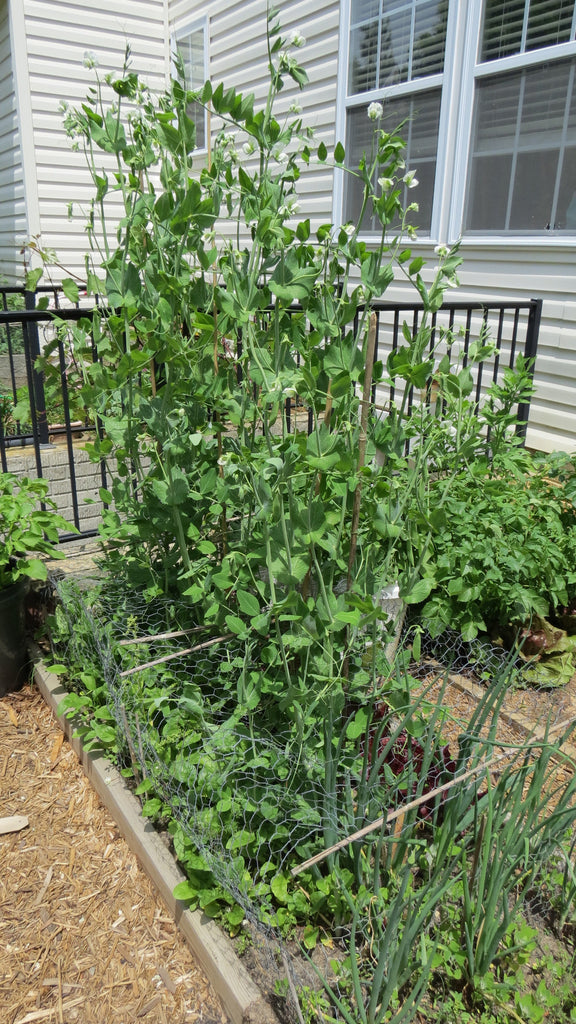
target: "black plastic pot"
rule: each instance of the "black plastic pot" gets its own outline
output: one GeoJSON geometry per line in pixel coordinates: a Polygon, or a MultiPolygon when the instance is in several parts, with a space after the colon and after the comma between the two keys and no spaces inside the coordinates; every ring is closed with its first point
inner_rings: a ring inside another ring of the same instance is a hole
{"type": "Polygon", "coordinates": [[[25,618],[25,599],[30,581],[24,578],[6,588],[0,590],[0,698],[7,693],[21,689],[30,676],[30,665],[26,643],[25,618]]]}

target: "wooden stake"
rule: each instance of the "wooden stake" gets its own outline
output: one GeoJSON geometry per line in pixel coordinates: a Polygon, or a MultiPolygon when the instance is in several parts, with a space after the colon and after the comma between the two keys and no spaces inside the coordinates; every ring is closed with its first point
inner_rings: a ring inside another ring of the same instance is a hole
{"type": "Polygon", "coordinates": [[[348,571],[347,586],[350,587],[357,546],[362,485],[360,474],[364,466],[367,442],[367,428],[370,405],[369,401],[372,382],[372,378],[377,332],[377,315],[375,311],[370,315],[364,376],[363,395],[361,403],[361,411],[359,445],[357,471],[359,475],[354,497],[351,531],[351,540],[348,564],[348,571]]]}
{"type": "Polygon", "coordinates": [[[124,678],[143,670],[169,661],[174,659],[209,647],[233,638],[234,634],[227,634],[210,640],[186,649],[176,651],[172,653],[119,673],[119,678],[124,678]]]}
{"type": "Polygon", "coordinates": [[[141,636],[136,638],[123,639],[119,641],[119,646],[128,646],[143,643],[153,642],[159,640],[176,638],[182,636],[200,632],[206,632],[206,626],[197,626],[186,630],[170,631],[152,635],[141,636]]]}
{"type": "Polygon", "coordinates": [[[491,767],[504,758],[509,756],[508,751],[481,764],[431,791],[392,811],[388,812],[371,824],[346,837],[335,844],[292,869],[291,874],[295,876],[312,866],[321,862],[333,853],[381,828],[404,815],[409,811],[416,808],[453,788],[460,783],[483,771],[488,771],[491,767]]]}

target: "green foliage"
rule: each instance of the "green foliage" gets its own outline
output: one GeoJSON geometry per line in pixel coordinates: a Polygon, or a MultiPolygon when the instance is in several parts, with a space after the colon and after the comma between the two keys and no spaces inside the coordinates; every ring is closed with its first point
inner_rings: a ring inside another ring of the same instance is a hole
{"type": "Polygon", "coordinates": [[[414,508],[413,515],[424,529],[431,526],[427,570],[431,593],[420,614],[433,635],[447,628],[459,630],[465,639],[473,639],[481,632],[504,641],[506,645],[523,644],[527,655],[546,654],[543,662],[525,673],[526,678],[555,685],[572,677],[573,640],[541,621],[570,606],[576,596],[576,508],[573,502],[573,460],[567,456],[532,457],[522,448],[512,447],[491,459],[477,459],[452,479],[448,491],[440,478],[430,486],[426,507],[414,508]],[[539,652],[534,638],[542,633],[539,652]]]}
{"type": "MultiPolygon", "coordinates": [[[[382,1024],[412,1019],[427,991],[453,986],[468,1013],[514,999],[500,978],[527,948],[521,915],[525,891],[576,817],[571,781],[547,815],[556,746],[526,744],[491,783],[485,764],[494,756],[499,707],[512,673],[506,664],[459,741],[449,797],[430,798],[426,780],[446,760],[441,728],[445,708],[413,694],[406,653],[387,657],[396,624],[381,606],[381,590],[397,581],[406,604],[421,605],[429,623],[456,622],[468,637],[487,626],[488,610],[520,624],[539,607],[570,603],[571,500],[550,493],[544,470],[527,475],[528,463],[511,442],[515,404],[530,391],[529,371],[521,364],[491,388],[484,408],[476,407],[470,365],[494,352],[486,337],[468,347],[466,366],[451,335],[432,338],[432,317],[460,264],[456,249],[442,251],[430,287],[424,281],[422,259],[403,247],[391,224],[409,225],[400,203],[404,170],[401,138],[378,129],[358,171],[346,170],[344,147],[317,146],[299,117],[276,120],[274,102],[288,79],[302,87],[307,76],[271,18],[269,26],[270,91],[261,110],[250,96],[207,83],[199,95],[188,93],[178,78],[159,99],[150,95],[126,62],[122,75],[97,81],[85,104],[66,115],[69,134],[86,152],[95,187],[89,222],[88,290],[107,300],[70,338],[81,402],[102,426],[90,450],[109,464],[111,483],[101,530],[109,575],[122,583],[122,598],[101,627],[107,641],[106,680],[79,626],[80,614],[58,624],[78,664],[67,705],[91,746],[108,750],[137,781],[146,814],[166,824],[187,876],[177,895],[238,932],[244,915],[230,892],[258,902],[262,925],[299,939],[305,956],[331,932],[349,934],[346,956],[322,983],[341,1020],[382,1024]],[[361,178],[364,197],[356,225],[322,225],[313,236],[309,220],[297,222],[296,182],[313,155],[361,178]],[[397,271],[407,276],[424,308],[417,332],[404,325],[403,343],[383,364],[374,363],[370,302],[387,288],[397,271]],[[131,620],[131,590],[164,615],[166,632],[201,630],[193,673],[164,662],[158,642],[118,644],[111,623],[131,620]],[[209,103],[221,126],[209,163],[196,167],[189,102],[209,103]],[[407,807],[398,833],[382,819],[383,810],[401,810],[407,795],[431,801],[424,832],[418,806],[407,807]],[[372,385],[382,381],[395,389],[386,417],[367,412],[372,385]],[[357,234],[369,207],[381,225],[380,242],[369,252],[357,234]],[[392,772],[389,754],[400,737],[418,737],[417,752],[392,772]],[[289,867],[329,849],[323,861],[296,881],[289,867]],[[204,804],[190,829],[185,802],[200,793],[204,804]],[[337,841],[381,820],[364,839],[333,849],[337,841]],[[505,548],[504,535],[522,537],[522,558],[505,548]],[[107,211],[121,203],[124,215],[111,231],[107,211]],[[554,564],[535,590],[543,552],[554,564]],[[115,161],[114,173],[102,173],[99,150],[115,161]],[[545,536],[543,515],[552,505],[553,527],[545,536]]],[[[309,1004],[324,1015],[324,991],[309,1004]]]]}
{"type": "Polygon", "coordinates": [[[45,563],[36,555],[58,556],[57,544],[60,530],[74,530],[55,510],[57,505],[47,497],[49,486],[48,481],[17,476],[11,473],[0,473],[0,588],[6,587],[23,577],[46,580],[47,574],[45,563]]]}

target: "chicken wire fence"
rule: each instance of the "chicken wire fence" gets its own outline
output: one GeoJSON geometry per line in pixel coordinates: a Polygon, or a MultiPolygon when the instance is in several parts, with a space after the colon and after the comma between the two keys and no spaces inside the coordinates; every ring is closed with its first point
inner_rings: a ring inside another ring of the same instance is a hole
{"type": "MultiPolygon", "coordinates": [[[[303,1022],[299,993],[324,991],[318,975],[324,976],[339,999],[347,1000],[349,985],[340,989],[338,965],[346,961],[351,936],[349,923],[343,918],[330,940],[307,942],[304,927],[282,928],[283,893],[269,885],[271,871],[278,880],[291,866],[325,850],[326,836],[347,838],[358,826],[357,809],[347,797],[345,776],[337,784],[339,800],[327,800],[325,759],[321,756],[322,736],[309,734],[305,743],[296,743],[288,729],[267,733],[245,689],[250,648],[240,638],[209,636],[204,626],[187,623],[182,630],[179,608],[167,600],[146,601],[142,595],[113,580],[95,581],[56,579],[59,658],[76,667],[85,689],[105,688],[103,706],[92,728],[92,741],[115,749],[119,765],[130,768],[144,796],[144,812],[160,820],[170,817],[177,827],[170,828],[174,850],[200,894],[200,908],[210,916],[222,909],[222,889],[229,904],[228,921],[251,935],[249,963],[282,1019],[303,1022]],[[211,884],[202,883],[206,870],[211,874],[211,884]]],[[[420,666],[410,666],[415,677],[438,680],[447,675],[444,666],[479,677],[501,669],[509,656],[490,644],[466,643],[455,633],[422,640],[420,666]]],[[[421,827],[422,817],[401,814],[407,799],[406,789],[392,786],[387,789],[387,809],[398,817],[389,834],[396,844],[403,834],[421,827]]],[[[369,911],[357,927],[368,950],[374,941],[374,926],[369,911]]],[[[475,792],[480,776],[463,776],[461,784],[475,792]]],[[[371,806],[372,820],[382,813],[381,792],[371,806]]],[[[446,747],[441,749],[445,769],[456,770],[446,747]]],[[[430,790],[446,778],[441,771],[431,775],[430,790]]],[[[425,927],[433,929],[432,916],[425,927]]]]}

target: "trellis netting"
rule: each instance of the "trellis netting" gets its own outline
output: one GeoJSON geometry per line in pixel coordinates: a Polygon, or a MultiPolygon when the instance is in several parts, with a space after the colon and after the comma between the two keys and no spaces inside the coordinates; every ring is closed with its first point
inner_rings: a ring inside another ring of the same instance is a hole
{"type": "MultiPolygon", "coordinates": [[[[300,733],[278,721],[273,732],[264,727],[266,717],[250,683],[258,669],[259,643],[211,633],[168,599],[149,601],[119,580],[103,578],[91,585],[68,578],[56,582],[59,597],[55,629],[57,660],[71,665],[69,709],[78,711],[78,724],[89,693],[93,719],[78,726],[89,744],[103,747],[131,774],[145,812],[167,833],[188,876],[191,901],[237,936],[278,1015],[289,1021],[337,1020],[379,1022],[410,1020],[434,979],[453,882],[462,885],[462,839],[456,851],[452,839],[474,829],[481,797],[502,808],[502,896],[493,913],[511,920],[510,901],[531,902],[529,886],[538,867],[556,854],[559,839],[574,822],[573,780],[560,786],[561,813],[544,830],[540,826],[556,748],[499,742],[495,736],[499,709],[511,671],[510,659],[495,649],[468,648],[468,656],[504,680],[461,727],[457,753],[444,742],[441,731],[450,714],[444,702],[445,671],[430,666],[443,654],[439,646],[421,651],[423,683],[408,683],[408,655],[401,645],[389,701],[372,701],[371,718],[360,705],[347,708],[329,741],[320,715],[303,721],[300,733]],[[531,843],[525,893],[521,900],[515,876],[505,874],[511,848],[531,843]],[[535,795],[528,812],[520,799],[532,785],[535,795]]],[[[466,646],[454,637],[444,655],[464,668],[466,646]]]]}

